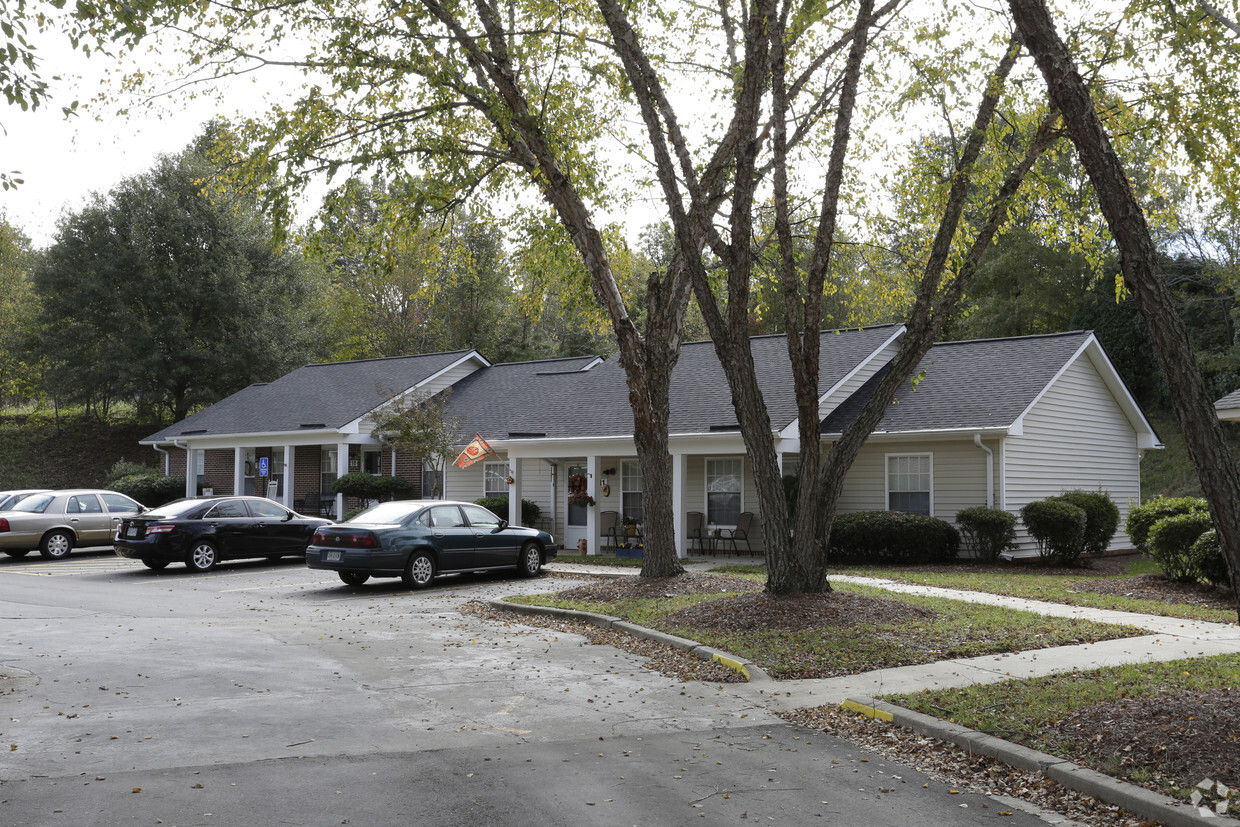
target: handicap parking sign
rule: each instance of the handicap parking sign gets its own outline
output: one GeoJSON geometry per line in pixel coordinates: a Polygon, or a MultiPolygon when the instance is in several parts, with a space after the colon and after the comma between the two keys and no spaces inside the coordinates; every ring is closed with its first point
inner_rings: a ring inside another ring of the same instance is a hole
{"type": "Polygon", "coordinates": [[[269,458],[263,457],[258,459],[259,477],[267,477],[269,472],[269,458]]]}

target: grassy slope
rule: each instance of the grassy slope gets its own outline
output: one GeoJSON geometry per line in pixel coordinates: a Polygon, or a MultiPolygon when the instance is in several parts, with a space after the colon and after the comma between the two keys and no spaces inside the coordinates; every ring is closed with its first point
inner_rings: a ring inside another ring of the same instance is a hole
{"type": "MultiPolygon", "coordinates": [[[[1159,495],[1174,497],[1185,496],[1202,496],[1202,490],[1196,473],[1193,467],[1182,435],[1169,411],[1148,411],[1147,415],[1157,434],[1166,447],[1160,450],[1147,452],[1141,462],[1142,492],[1143,500],[1159,495]]],[[[1240,457],[1240,423],[1224,422],[1224,428],[1234,457],[1240,457]]]]}
{"type": "Polygon", "coordinates": [[[31,487],[65,488],[97,486],[111,467],[120,459],[157,466],[161,456],[149,447],[139,445],[137,441],[159,430],[159,425],[129,423],[105,424],[79,418],[62,418],[59,427],[52,416],[0,414],[0,489],[31,487]]]}

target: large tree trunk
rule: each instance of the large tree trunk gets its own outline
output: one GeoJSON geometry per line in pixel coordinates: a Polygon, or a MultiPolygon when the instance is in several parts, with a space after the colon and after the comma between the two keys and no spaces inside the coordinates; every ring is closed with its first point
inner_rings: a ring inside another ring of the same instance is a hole
{"type": "Polygon", "coordinates": [[[1171,393],[1174,413],[1210,505],[1230,574],[1240,617],[1240,473],[1229,451],[1211,399],[1206,390],[1191,342],[1158,266],[1157,253],[1145,217],[1132,192],[1121,163],[1097,115],[1088,85],[1081,77],[1042,0],[1009,0],[1016,26],[1046,81],[1051,99],[1062,114],[1069,133],[1098,196],[1101,207],[1118,248],[1122,274],[1134,296],[1156,350],[1171,393]]]}
{"type": "Polygon", "coordinates": [[[507,112],[489,112],[494,127],[509,146],[514,161],[532,176],[573,242],[616,334],[620,361],[625,372],[634,419],[634,440],[647,494],[643,501],[649,515],[642,570],[644,576],[670,576],[684,572],[676,554],[672,501],[672,462],[668,446],[670,379],[680,351],[680,336],[689,293],[688,282],[681,270],[669,272],[665,281],[654,275],[649,279],[647,301],[647,334],[644,338],[630,315],[609,262],[601,234],[594,225],[589,207],[538,122],[510,58],[506,29],[491,7],[479,2],[476,8],[487,36],[481,40],[465,30],[460,21],[435,0],[422,0],[423,5],[445,24],[481,79],[485,77],[507,112]]]}

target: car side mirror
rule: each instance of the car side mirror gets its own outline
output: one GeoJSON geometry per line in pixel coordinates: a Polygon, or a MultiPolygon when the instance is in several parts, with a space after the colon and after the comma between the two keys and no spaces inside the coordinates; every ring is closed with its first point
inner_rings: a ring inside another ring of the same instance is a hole
{"type": "Polygon", "coordinates": [[[499,521],[499,530],[503,530],[509,527],[509,522],[505,519],[501,518],[499,521]]]}
{"type": "Polygon", "coordinates": [[[292,511],[286,511],[282,521],[289,521],[293,519],[294,515],[292,511]]]}

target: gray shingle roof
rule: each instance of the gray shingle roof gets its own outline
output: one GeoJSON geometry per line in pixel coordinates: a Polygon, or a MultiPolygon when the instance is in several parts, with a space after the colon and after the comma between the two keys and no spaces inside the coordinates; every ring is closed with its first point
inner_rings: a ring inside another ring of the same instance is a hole
{"type": "Polygon", "coordinates": [[[305,430],[340,428],[385,402],[389,392],[408,390],[473,351],[461,351],[401,357],[306,365],[270,383],[252,385],[201,411],[146,438],[144,442],[168,441],[179,437],[262,433],[284,433],[305,430]]]}
{"type": "MultiPolygon", "coordinates": [[[[1090,337],[1088,330],[1058,334],[943,343],[934,345],[913,375],[926,371],[915,390],[911,378],[900,388],[876,430],[890,432],[999,427],[1011,425],[1090,337]]],[[[822,422],[822,433],[840,433],[856,417],[873,392],[884,371],[875,376],[822,422]]]]}
{"type": "Polygon", "coordinates": [[[1229,409],[1240,408],[1240,390],[1236,390],[1228,394],[1215,402],[1215,408],[1220,410],[1225,409],[1229,409]]]}
{"type": "MultiPolygon", "coordinates": [[[[480,433],[486,439],[614,437],[633,435],[633,419],[625,377],[617,355],[587,371],[568,369],[546,362],[501,364],[479,371],[454,386],[449,403],[452,415],[460,418],[462,434],[480,433]]],[[[672,380],[669,429],[672,434],[704,433],[713,430],[737,430],[737,421],[731,395],[712,342],[684,343],[672,380]]],[[[751,340],[758,380],[774,427],[781,429],[796,418],[795,390],[783,335],[759,336],[751,340]]],[[[897,324],[821,333],[820,386],[825,392],[897,332],[897,324]]]]}

